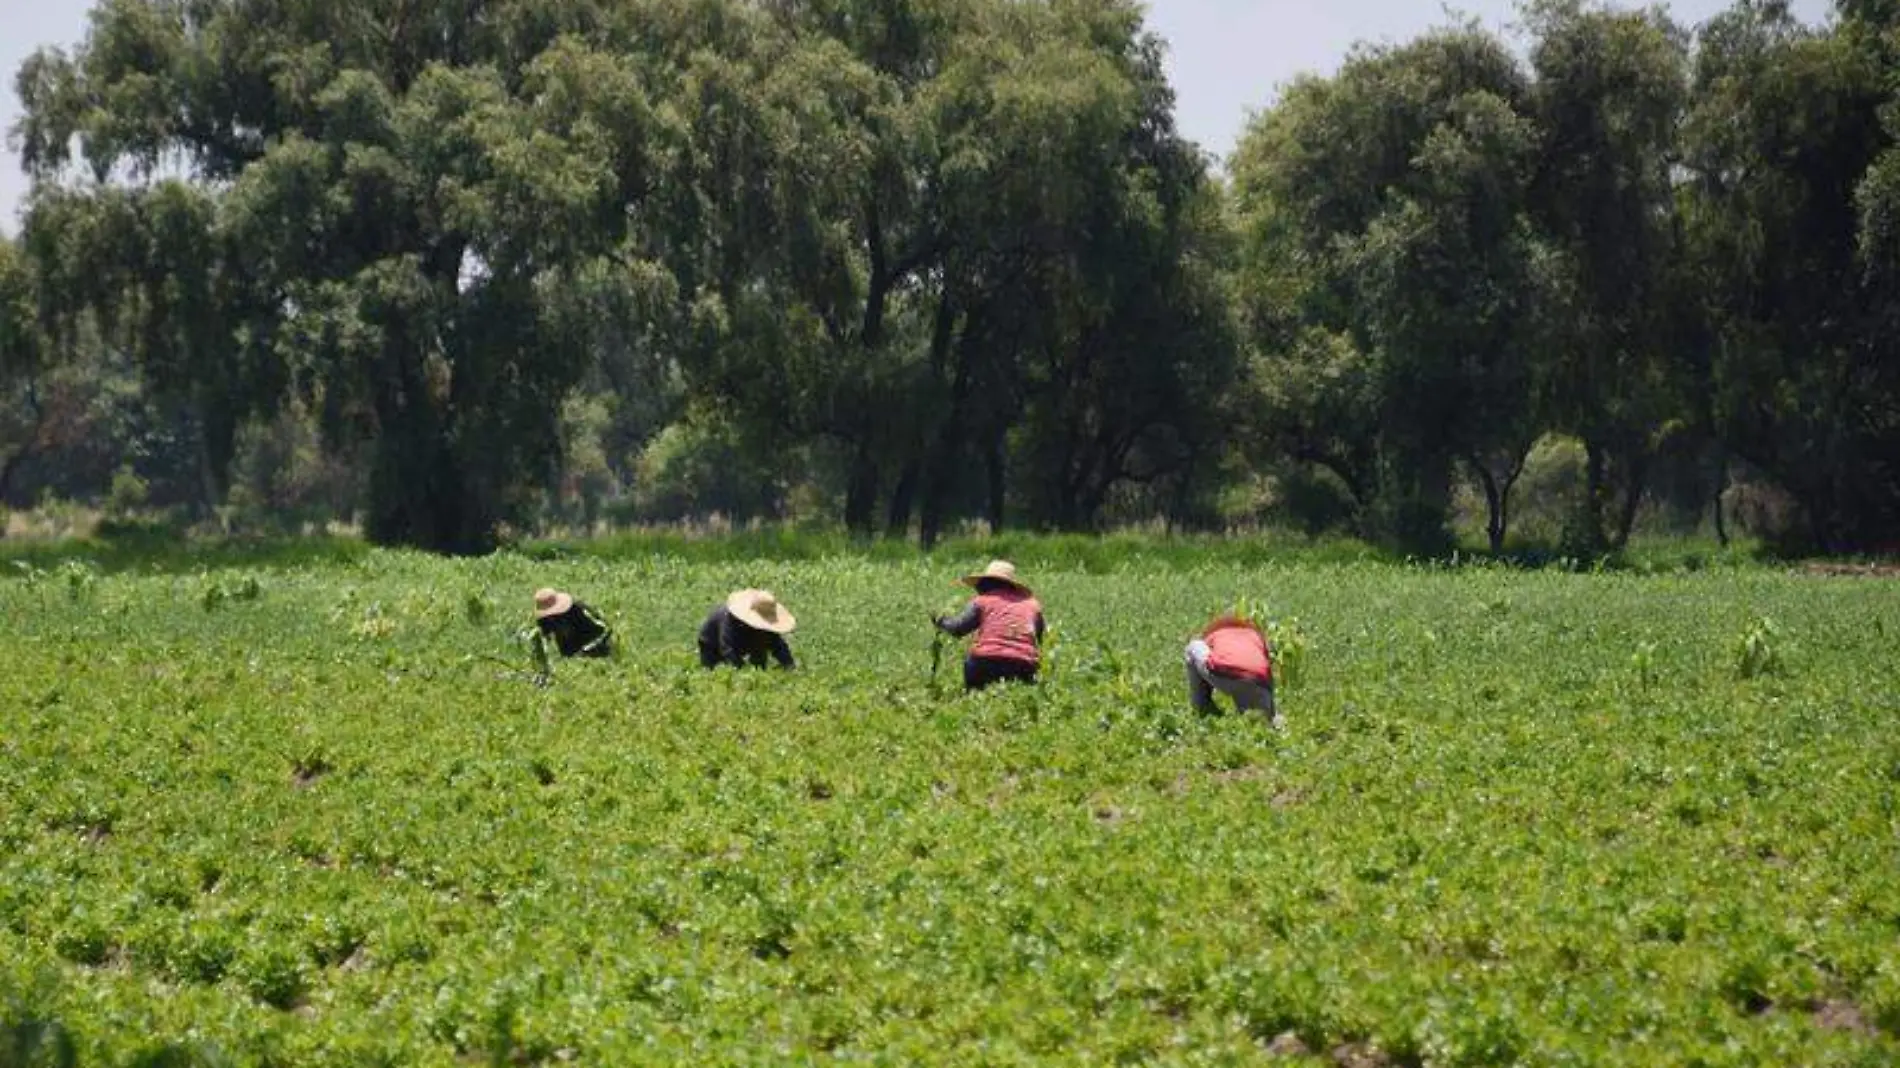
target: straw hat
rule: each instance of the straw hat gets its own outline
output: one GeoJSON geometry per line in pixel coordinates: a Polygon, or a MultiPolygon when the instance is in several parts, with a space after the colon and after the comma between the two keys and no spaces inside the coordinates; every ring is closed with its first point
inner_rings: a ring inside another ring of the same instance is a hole
{"type": "Polygon", "coordinates": [[[1002,582],[1028,593],[1032,591],[1016,577],[1016,569],[1012,563],[1005,560],[992,560],[982,572],[966,576],[961,581],[965,584],[973,587],[983,580],[993,580],[1002,582]]]}
{"type": "Polygon", "coordinates": [[[790,633],[795,629],[796,621],[792,614],[781,605],[770,591],[755,589],[745,589],[733,593],[727,598],[726,606],[731,615],[752,628],[782,635],[790,633]]]}
{"type": "Polygon", "coordinates": [[[541,588],[534,593],[535,615],[537,619],[541,619],[560,615],[566,612],[572,607],[574,600],[571,595],[551,588],[541,588]]]}

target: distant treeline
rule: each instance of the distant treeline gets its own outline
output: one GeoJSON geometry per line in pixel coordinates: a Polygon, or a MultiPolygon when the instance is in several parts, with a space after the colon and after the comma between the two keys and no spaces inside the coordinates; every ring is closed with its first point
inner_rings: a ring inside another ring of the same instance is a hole
{"type": "Polygon", "coordinates": [[[34,184],[16,239],[0,244],[0,498],[283,524],[354,520],[377,542],[476,553],[506,531],[709,516],[823,519],[935,541],[966,523],[1079,531],[1156,516],[1191,530],[1264,522],[1349,531],[1406,551],[1442,551],[1465,523],[1499,549],[1528,535],[1581,555],[1619,548],[1645,514],[1727,534],[1741,503],[1756,533],[1829,553],[1892,548],[1900,514],[1900,2],[1843,0],[1826,27],[1801,26],[1782,3],[1747,0],[1693,31],[1649,10],[1538,0],[1523,7],[1525,50],[1467,24],[1351,54],[1334,77],[1299,79],[1249,125],[1225,175],[1176,130],[1161,45],[1128,0],[102,0],[78,49],[40,51],[17,74],[25,116],[13,132],[34,184]]]}

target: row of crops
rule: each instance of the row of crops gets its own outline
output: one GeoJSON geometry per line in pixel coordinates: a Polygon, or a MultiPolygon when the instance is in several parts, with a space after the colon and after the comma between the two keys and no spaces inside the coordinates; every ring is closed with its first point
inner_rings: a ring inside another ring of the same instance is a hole
{"type": "Polygon", "coordinates": [[[0,587],[0,1064],[933,1063],[1876,1065],[1900,1060],[1899,658],[1900,584],[1750,569],[1642,576],[1317,563],[1150,563],[1030,573],[1056,633],[1046,684],[965,697],[931,679],[928,615],[957,603],[953,578],[977,560],[831,558],[763,566],[672,558],[455,561],[379,552],[329,563],[192,573],[107,575],[80,564],[31,569],[0,587]],[[1282,697],[1288,730],[1188,710],[1180,646],[1209,614],[1243,597],[1264,606],[1302,662],[1282,697]],[[692,649],[696,623],[730,588],[768,585],[799,615],[797,673],[701,672],[692,649]],[[545,690],[521,672],[529,590],[548,583],[572,590],[610,616],[625,641],[611,662],[561,664],[545,690]]]}

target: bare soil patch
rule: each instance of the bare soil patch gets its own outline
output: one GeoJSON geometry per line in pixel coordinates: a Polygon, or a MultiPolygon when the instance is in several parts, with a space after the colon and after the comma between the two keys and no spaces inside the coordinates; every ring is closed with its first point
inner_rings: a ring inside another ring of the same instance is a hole
{"type": "Polygon", "coordinates": [[[299,763],[293,767],[291,777],[292,786],[300,790],[309,788],[331,771],[330,765],[321,761],[307,763],[299,763]]]}
{"type": "Polygon", "coordinates": [[[1858,1005],[1846,999],[1830,999],[1814,1007],[1812,1018],[1815,1026],[1823,1030],[1846,1032],[1863,1035],[1872,1035],[1876,1030],[1869,1022],[1858,1005]]]}
{"type": "Polygon", "coordinates": [[[1288,1058],[1310,1056],[1311,1050],[1293,1031],[1287,1031],[1276,1036],[1266,1047],[1267,1054],[1277,1057],[1288,1058]]]}
{"type": "Polygon", "coordinates": [[[1368,1043],[1357,1042],[1341,1044],[1331,1051],[1331,1059],[1342,1068],[1390,1068],[1393,1062],[1390,1056],[1376,1046],[1368,1043]]]}
{"type": "Polygon", "coordinates": [[[1263,778],[1267,775],[1267,769],[1257,765],[1249,765],[1243,767],[1214,771],[1209,774],[1210,779],[1217,782],[1228,783],[1256,781],[1263,778]]]}

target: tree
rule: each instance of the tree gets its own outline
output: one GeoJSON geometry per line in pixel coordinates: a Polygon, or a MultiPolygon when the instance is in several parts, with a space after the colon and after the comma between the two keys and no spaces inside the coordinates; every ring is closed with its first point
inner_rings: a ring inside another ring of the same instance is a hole
{"type": "Polygon", "coordinates": [[[1683,412],[1684,369],[1677,343],[1686,331],[1670,289],[1680,251],[1672,171],[1677,134],[1686,101],[1687,39],[1659,10],[1619,11],[1570,0],[1539,0],[1526,10],[1534,37],[1532,109],[1542,136],[1530,192],[1538,227],[1564,258],[1575,301],[1568,328],[1555,338],[1542,384],[1542,406],[1552,427],[1581,437],[1586,449],[1586,493],[1577,535],[1586,552],[1622,546],[1633,526],[1650,462],[1683,412]]]}
{"type": "Polygon", "coordinates": [[[664,283],[630,251],[636,208],[648,192],[655,127],[629,19],[614,24],[592,5],[455,0],[391,7],[373,2],[165,3],[105,0],[74,57],[42,51],[20,73],[22,153],[38,189],[24,232],[37,257],[96,279],[84,303],[115,321],[129,308],[147,377],[202,391],[212,474],[221,476],[237,421],[300,389],[335,442],[372,441],[368,531],[375,540],[463,553],[485,550],[554,455],[561,396],[585,365],[596,311],[623,293],[664,283]],[[186,181],[149,181],[162,167],[185,173],[186,181]]]}
{"type": "Polygon", "coordinates": [[[38,318],[37,300],[31,266],[14,241],[0,234],[0,379],[12,379],[31,372],[39,366],[44,348],[38,318]]]}
{"type": "Polygon", "coordinates": [[[1181,477],[1216,449],[1238,356],[1225,275],[1228,253],[1222,202],[1197,149],[1177,135],[1159,40],[1140,31],[1136,10],[1102,5],[1090,17],[1110,21],[1088,35],[1115,45],[1096,54],[1102,86],[1084,106],[1071,109],[1069,140],[1039,139],[1065,145],[1068,164],[1033,216],[1061,223],[1032,284],[1049,316],[1023,361],[1024,417],[1021,435],[1031,518],[1063,529],[1095,527],[1115,488],[1181,477]]]}
{"type": "MultiPolygon", "coordinates": [[[[1541,301],[1555,283],[1539,270],[1542,247],[1526,215],[1526,188],[1536,133],[1522,113],[1521,87],[1514,100],[1490,91],[1473,92],[1454,104],[1450,117],[1432,130],[1413,158],[1415,192],[1404,194],[1371,225],[1352,258],[1370,342],[1384,355],[1389,394],[1404,401],[1389,411],[1384,426],[1399,453],[1429,465],[1421,471],[1440,478],[1438,457],[1447,456],[1471,470],[1486,494],[1490,548],[1501,553],[1507,535],[1510,493],[1536,435],[1532,398],[1532,354],[1541,301]]],[[[1443,506],[1434,485],[1424,523],[1443,524],[1443,506]]]]}
{"type": "Polygon", "coordinates": [[[44,345],[39,323],[36,293],[30,265],[13,241],[0,234],[0,386],[10,390],[18,383],[26,383],[24,403],[30,411],[30,425],[18,432],[19,442],[8,441],[5,461],[0,461],[0,500],[4,500],[19,462],[32,449],[44,423],[44,413],[31,382],[41,364],[44,345]]]}
{"type": "Polygon", "coordinates": [[[1009,452],[1026,462],[1026,497],[1036,518],[1066,526],[1092,523],[1110,487],[1180,463],[1180,449],[1157,444],[1194,415],[1164,368],[1221,366],[1221,347],[1169,325],[1203,321],[1222,302],[1180,281],[1192,247],[1210,248],[1202,161],[1175,133],[1159,49],[1130,2],[1022,4],[989,0],[781,0],[750,51],[696,63],[700,97],[720,102],[693,132],[692,153],[708,162],[685,183],[707,191],[691,211],[700,248],[675,264],[711,326],[686,359],[695,392],[794,442],[824,437],[843,453],[846,526],[863,535],[876,527],[880,499],[887,529],[902,532],[918,512],[928,542],[982,471],[990,519],[1000,523],[1009,452]],[[1156,290],[1186,301],[1158,305],[1156,290]]]}
{"type": "Polygon", "coordinates": [[[1900,67],[1900,5],[1888,0],[1843,0],[1844,28],[1859,52],[1871,58],[1874,69],[1888,72],[1887,97],[1882,113],[1884,145],[1855,192],[1860,216],[1858,249],[1869,292],[1869,327],[1858,355],[1860,408],[1853,414],[1860,462],[1852,494],[1840,494],[1851,503],[1835,512],[1842,540],[1857,547],[1894,551],[1894,530],[1900,527],[1900,420],[1900,359],[1896,359],[1893,339],[1900,334],[1900,80],[1892,73],[1900,67]]]}
{"type": "Polygon", "coordinates": [[[193,503],[198,516],[209,516],[222,500],[239,427],[246,418],[268,408],[281,388],[273,367],[248,360],[233,339],[231,315],[240,299],[218,261],[211,196],[203,190],[169,179],[138,190],[107,186],[84,195],[56,187],[39,187],[29,205],[22,238],[42,279],[41,313],[56,348],[68,352],[80,343],[81,330],[96,331],[98,344],[131,356],[147,398],[183,423],[195,470],[193,503]]]}
{"type": "Polygon", "coordinates": [[[1698,270],[1710,299],[1715,345],[1710,376],[1714,423],[1726,447],[1771,476],[1792,494],[1808,517],[1807,541],[1831,551],[1869,546],[1893,528],[1896,484],[1882,466],[1900,445],[1892,421],[1899,380],[1882,358],[1875,278],[1856,243],[1864,236],[1854,197],[1887,140],[1878,113],[1887,93],[1877,59],[1858,44],[1855,32],[1815,32],[1796,23],[1782,2],[1744,2],[1703,28],[1696,66],[1696,106],[1686,130],[1687,162],[1694,174],[1687,198],[1698,270]]]}
{"type": "Polygon", "coordinates": [[[1247,248],[1243,280],[1272,434],[1290,456],[1329,467],[1359,502],[1369,534],[1426,551],[1444,546],[1452,465],[1467,463],[1490,489],[1492,544],[1503,545],[1510,484],[1530,441],[1531,331],[1539,302],[1541,249],[1528,217],[1527,195],[1537,131],[1526,113],[1530,87],[1507,49],[1473,27],[1440,31],[1403,47],[1362,50],[1332,79],[1305,79],[1250,128],[1237,155],[1235,177],[1247,248]]]}

